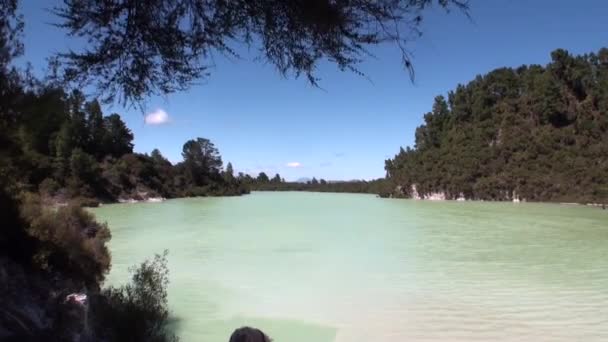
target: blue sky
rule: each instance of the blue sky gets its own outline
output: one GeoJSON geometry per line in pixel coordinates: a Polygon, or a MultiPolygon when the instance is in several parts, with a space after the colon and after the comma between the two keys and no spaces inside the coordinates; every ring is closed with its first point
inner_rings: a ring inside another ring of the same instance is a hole
{"type": "MultiPolygon", "coordinates": [[[[384,160],[395,154],[401,146],[412,145],[415,128],[422,123],[423,114],[429,111],[434,97],[497,67],[548,63],[550,51],[562,47],[576,54],[595,51],[608,44],[608,0],[471,0],[471,21],[457,11],[447,15],[438,9],[428,12],[423,24],[424,35],[408,47],[413,51],[416,79],[413,84],[400,64],[398,51],[393,46],[381,46],[373,51],[377,58],[366,61],[360,68],[371,80],[349,73],[343,73],[327,62],[321,65],[318,72],[322,89],[313,88],[303,79],[284,79],[269,65],[254,61],[244,48],[242,60],[228,60],[219,56],[215,58],[211,76],[199,85],[186,92],[148,99],[145,112],[115,105],[105,108],[106,113],[118,112],[135,134],[135,151],[149,152],[156,147],[173,162],[181,160],[181,147],[186,140],[197,137],[208,137],[219,149],[225,162],[232,161],[235,170],[255,174],[261,171],[273,174],[278,172],[288,180],[314,176],[327,179],[370,179],[384,176],[384,160]],[[149,125],[144,119],[144,114],[161,109],[169,116],[169,123],[162,125],[149,125]]],[[[25,44],[26,52],[24,59],[32,63],[36,71],[42,73],[49,55],[73,45],[60,30],[47,24],[56,20],[36,1],[22,0],[21,8],[26,20],[25,44]]],[[[51,7],[53,2],[49,1],[42,6],[51,7]]]]}

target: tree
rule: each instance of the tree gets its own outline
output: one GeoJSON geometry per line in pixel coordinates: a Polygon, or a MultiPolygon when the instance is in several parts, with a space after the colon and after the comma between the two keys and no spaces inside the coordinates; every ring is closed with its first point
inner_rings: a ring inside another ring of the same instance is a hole
{"type": "Polygon", "coordinates": [[[273,183],[281,183],[281,178],[279,174],[275,174],[275,175],[271,181],[273,183]]]}
{"type": "Polygon", "coordinates": [[[198,138],[186,142],[183,146],[182,152],[182,156],[184,160],[185,176],[190,183],[199,186],[208,183],[211,176],[219,174],[223,163],[219,151],[210,140],[203,138],[198,138]]]}
{"type": "Polygon", "coordinates": [[[77,90],[74,90],[68,99],[68,108],[70,120],[69,119],[73,146],[78,148],[87,149],[89,142],[89,136],[87,126],[87,121],[84,109],[85,98],[83,93],[77,90]]]}
{"type": "Polygon", "coordinates": [[[100,92],[105,92],[107,101],[118,95],[124,101],[138,101],[148,94],[167,93],[188,88],[194,81],[208,74],[207,59],[215,51],[231,56],[239,56],[231,46],[234,41],[259,46],[263,58],[275,66],[284,75],[306,76],[310,83],[317,84],[318,80],[314,73],[320,61],[328,60],[336,64],[339,69],[361,74],[357,67],[364,58],[370,55],[368,48],[383,43],[394,43],[400,49],[404,66],[412,73],[410,54],[405,46],[409,39],[419,35],[423,12],[434,3],[447,10],[457,8],[467,12],[468,0],[386,0],[372,1],[364,0],[342,1],[318,0],[245,0],[227,1],[205,0],[160,0],[141,2],[124,0],[105,2],[94,0],[64,0],[63,5],[54,8],[61,21],[59,26],[67,30],[69,35],[79,37],[90,43],[85,50],[60,54],[59,58],[65,63],[65,77],[82,85],[93,82],[100,92]]]}
{"type": "Polygon", "coordinates": [[[121,119],[119,114],[112,114],[104,118],[104,124],[105,132],[102,144],[103,154],[106,155],[111,155],[118,158],[125,154],[132,153],[133,149],[133,145],[132,141],[134,137],[131,131],[121,119]]]}
{"type": "Polygon", "coordinates": [[[79,148],[75,148],[72,152],[70,160],[70,171],[71,175],[70,184],[71,192],[74,197],[80,196],[85,197],[94,197],[95,195],[93,188],[97,188],[100,178],[100,174],[98,165],[94,158],[79,148]]]}
{"type": "Polygon", "coordinates": [[[151,157],[154,162],[158,164],[170,163],[162,154],[158,149],[154,149],[151,153],[150,157],[151,157]]]}
{"type": "Polygon", "coordinates": [[[61,181],[65,181],[65,178],[68,176],[69,160],[70,157],[74,148],[72,136],[72,131],[69,122],[65,122],[62,126],[56,136],[54,142],[55,158],[54,163],[55,173],[55,177],[61,181]]]}
{"type": "Polygon", "coordinates": [[[226,174],[232,177],[234,176],[234,172],[232,164],[229,161],[225,170],[226,174]]]}
{"type": "Polygon", "coordinates": [[[103,115],[100,104],[96,99],[85,104],[86,122],[86,128],[89,134],[88,139],[89,144],[88,145],[86,151],[99,159],[104,155],[102,143],[106,134],[103,115]]]}
{"type": "Polygon", "coordinates": [[[1,51],[0,56],[0,68],[4,73],[9,68],[13,58],[20,56],[23,52],[23,45],[20,40],[23,29],[23,22],[21,17],[17,16],[18,0],[2,0],[0,3],[0,46],[1,51]]]}
{"type": "Polygon", "coordinates": [[[234,172],[232,164],[229,161],[224,172],[224,178],[226,182],[230,183],[234,181],[234,172]]]}
{"type": "Polygon", "coordinates": [[[262,183],[268,183],[270,181],[269,178],[266,173],[262,172],[260,172],[256,179],[257,182],[262,183]]]}
{"type": "MultiPolygon", "coordinates": [[[[5,129],[4,124],[14,120],[17,96],[22,90],[22,80],[19,74],[11,64],[14,58],[22,56],[24,49],[21,39],[24,27],[23,19],[17,14],[18,0],[0,0],[0,118],[7,120],[0,121],[0,128],[5,129]]],[[[5,133],[1,130],[0,133],[5,133]]],[[[0,134],[1,137],[5,134],[0,134]]]]}
{"type": "Polygon", "coordinates": [[[70,163],[71,171],[71,175],[85,182],[93,182],[96,175],[95,167],[96,169],[96,162],[89,154],[78,148],[73,150],[71,157],[70,163]]]}
{"type": "Polygon", "coordinates": [[[54,135],[69,118],[67,111],[64,91],[62,89],[50,88],[44,88],[37,91],[29,91],[21,96],[16,96],[16,98],[21,97],[21,107],[18,114],[17,121],[20,127],[19,132],[23,141],[30,150],[45,154],[52,153],[53,147],[51,141],[54,135]]]}

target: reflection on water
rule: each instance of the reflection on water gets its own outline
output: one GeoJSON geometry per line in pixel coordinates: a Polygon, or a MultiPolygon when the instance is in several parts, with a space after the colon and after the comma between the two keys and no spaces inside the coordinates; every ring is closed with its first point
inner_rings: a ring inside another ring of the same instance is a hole
{"type": "Polygon", "coordinates": [[[164,203],[112,205],[93,210],[99,219],[108,221],[112,231],[113,270],[107,281],[119,284],[128,279],[127,268],[164,249],[169,249],[170,299],[175,328],[183,341],[226,341],[234,328],[244,325],[256,326],[268,333],[276,342],[441,341],[505,341],[528,340],[559,341],[608,341],[608,214],[601,210],[583,207],[540,204],[425,202],[380,199],[363,195],[301,193],[255,193],[245,197],[171,200],[164,203]]]}

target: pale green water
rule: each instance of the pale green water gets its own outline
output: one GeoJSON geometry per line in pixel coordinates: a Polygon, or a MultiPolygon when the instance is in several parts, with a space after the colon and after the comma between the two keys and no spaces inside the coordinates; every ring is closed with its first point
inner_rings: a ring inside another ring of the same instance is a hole
{"type": "Polygon", "coordinates": [[[560,205],[462,202],[424,202],[382,199],[364,195],[304,193],[255,193],[244,197],[171,200],[163,203],[111,205],[94,210],[98,218],[109,223],[113,236],[111,246],[114,266],[108,282],[120,283],[128,279],[127,268],[164,249],[170,249],[170,304],[176,320],[175,326],[183,341],[224,342],[234,328],[247,324],[261,328],[278,342],[483,341],[608,341],[608,212],[593,208],[560,205]]]}

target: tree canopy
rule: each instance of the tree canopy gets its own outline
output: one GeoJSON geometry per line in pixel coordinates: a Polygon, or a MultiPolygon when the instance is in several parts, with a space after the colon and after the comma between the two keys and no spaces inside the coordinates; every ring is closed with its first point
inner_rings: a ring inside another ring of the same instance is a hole
{"type": "Polygon", "coordinates": [[[203,195],[235,195],[248,192],[235,177],[221,177],[222,160],[218,150],[209,139],[199,138],[188,141],[183,148],[184,162],[172,165],[157,149],[150,155],[133,152],[133,134],[118,114],[104,115],[97,100],[87,101],[81,92],[75,91],[68,94],[61,88],[42,86],[28,89],[15,90],[14,115],[10,120],[6,117],[0,118],[0,126],[5,143],[0,150],[0,171],[7,182],[31,191],[39,191],[44,195],[61,201],[76,198],[91,200],[114,201],[121,199],[144,199],[148,197],[168,197],[203,195]]]}
{"type": "Polygon", "coordinates": [[[449,198],[465,197],[470,199],[505,200],[516,198],[539,201],[591,202],[600,200],[600,193],[608,184],[608,50],[604,48],[597,53],[574,56],[562,49],[552,52],[552,62],[545,66],[536,65],[497,69],[485,75],[480,75],[466,85],[459,85],[445,97],[437,96],[431,112],[424,115],[424,124],[415,130],[415,147],[401,150],[394,158],[386,161],[387,175],[397,189],[397,195],[414,196],[412,185],[416,185],[416,193],[423,197],[433,193],[442,192],[449,198]]]}
{"type": "Polygon", "coordinates": [[[53,9],[60,20],[57,25],[67,30],[69,35],[86,40],[89,44],[82,50],[62,53],[57,57],[64,62],[66,79],[82,84],[92,83],[109,101],[118,96],[124,101],[138,101],[150,94],[164,94],[186,89],[194,82],[208,75],[210,58],[215,53],[239,58],[235,45],[245,44],[258,50],[260,58],[275,66],[282,75],[304,75],[312,85],[317,85],[316,67],[321,60],[328,60],[340,69],[360,73],[357,67],[363,59],[372,55],[368,48],[383,43],[394,43],[401,50],[404,67],[413,73],[410,55],[405,44],[420,35],[423,14],[432,4],[445,9],[468,10],[468,0],[289,0],[237,0],[233,1],[211,0],[166,0],[132,1],[63,0],[63,4],[53,9]]]}

